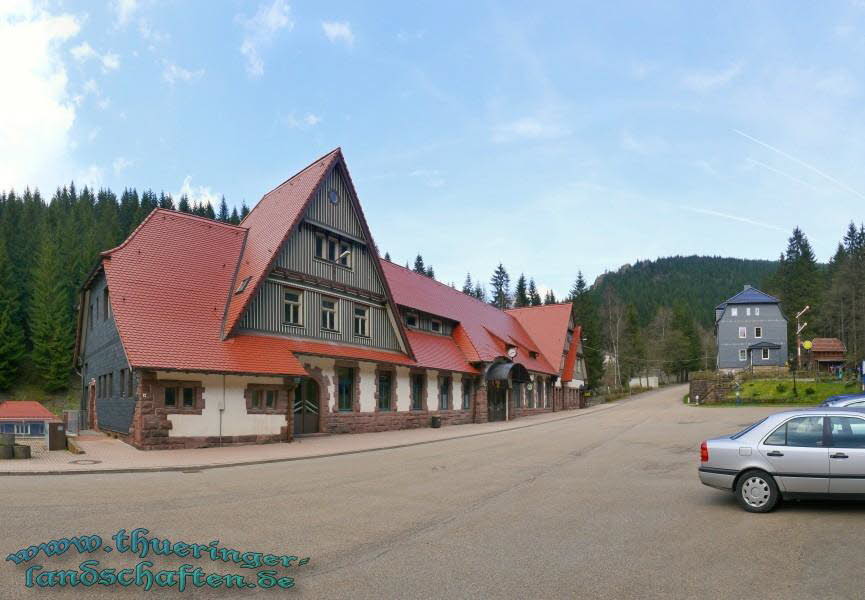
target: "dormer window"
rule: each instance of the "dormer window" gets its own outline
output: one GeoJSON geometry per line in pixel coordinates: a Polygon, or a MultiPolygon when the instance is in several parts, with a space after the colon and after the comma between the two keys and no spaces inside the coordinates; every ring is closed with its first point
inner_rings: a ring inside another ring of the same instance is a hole
{"type": "Polygon", "coordinates": [[[442,325],[441,321],[433,319],[431,320],[430,321],[430,327],[431,331],[438,333],[441,333],[442,329],[442,325]]]}
{"type": "Polygon", "coordinates": [[[529,354],[530,358],[535,359],[538,357],[538,353],[534,351],[529,351],[529,354]]]}
{"type": "Polygon", "coordinates": [[[405,321],[407,326],[415,328],[418,326],[418,319],[417,315],[412,313],[408,313],[405,317],[405,321]]]}
{"type": "Polygon", "coordinates": [[[240,284],[237,288],[235,292],[235,294],[239,294],[245,291],[251,279],[252,278],[248,276],[242,280],[240,284]]]}
{"type": "Polygon", "coordinates": [[[337,264],[348,269],[352,269],[352,257],[353,245],[348,241],[341,240],[336,237],[330,236],[323,233],[315,233],[314,242],[314,258],[324,261],[337,264]]]}

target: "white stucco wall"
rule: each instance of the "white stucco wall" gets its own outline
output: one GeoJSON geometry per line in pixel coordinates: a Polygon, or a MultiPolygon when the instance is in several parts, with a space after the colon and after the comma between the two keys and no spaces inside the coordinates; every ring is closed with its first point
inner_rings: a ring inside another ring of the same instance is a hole
{"type": "Polygon", "coordinates": [[[360,408],[361,412],[374,412],[376,409],[375,388],[376,390],[375,373],[376,367],[375,363],[365,362],[360,362],[358,371],[360,380],[359,384],[360,398],[360,408]]]}
{"type": "Polygon", "coordinates": [[[397,410],[401,412],[410,411],[411,402],[410,369],[406,367],[397,367],[396,370],[397,410]]]}
{"type": "Polygon", "coordinates": [[[248,383],[283,385],[283,379],[276,377],[246,377],[226,375],[208,375],[192,373],[157,372],[157,380],[194,381],[201,382],[204,387],[203,395],[204,407],[201,415],[169,414],[168,418],[173,425],[169,433],[169,437],[182,437],[256,435],[279,434],[281,429],[286,423],[285,415],[247,414],[244,393],[248,383]],[[224,398],[224,411],[220,410],[224,398]],[[221,413],[221,432],[220,429],[220,411],[221,413]]]}
{"type": "Polygon", "coordinates": [[[426,372],[427,398],[427,407],[428,411],[439,411],[438,384],[438,371],[428,369],[426,372]]]}
{"type": "Polygon", "coordinates": [[[453,410],[462,410],[462,375],[458,373],[454,373],[452,376],[453,383],[452,388],[452,406],[453,410]]]}

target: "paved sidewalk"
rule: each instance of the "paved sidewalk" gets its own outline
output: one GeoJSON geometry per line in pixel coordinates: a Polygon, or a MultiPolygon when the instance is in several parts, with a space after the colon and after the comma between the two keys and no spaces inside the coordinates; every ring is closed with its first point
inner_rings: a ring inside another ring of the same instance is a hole
{"type": "Polygon", "coordinates": [[[40,457],[29,460],[0,460],[0,475],[47,475],[149,471],[193,470],[306,459],[364,452],[424,444],[524,428],[560,420],[576,418],[615,408],[618,404],[603,404],[584,409],[549,413],[520,418],[513,421],[449,426],[438,429],[427,428],[356,434],[339,434],[298,438],[290,443],[218,447],[198,449],[147,451],[138,450],[117,439],[84,436],[76,442],[86,454],[76,454],[65,451],[51,451],[40,457]]]}

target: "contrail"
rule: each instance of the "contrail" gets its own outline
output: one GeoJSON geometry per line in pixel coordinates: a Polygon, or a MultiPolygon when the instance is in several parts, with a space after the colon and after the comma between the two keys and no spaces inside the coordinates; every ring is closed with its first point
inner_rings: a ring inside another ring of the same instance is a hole
{"type": "Polygon", "coordinates": [[[771,145],[755,138],[737,129],[732,129],[735,133],[766,148],[771,150],[795,162],[817,174],[841,188],[865,200],[865,196],[861,193],[835,178],[829,175],[817,168],[771,145]]]}
{"type": "Polygon", "coordinates": [[[723,218],[770,229],[780,231],[785,231],[781,227],[739,216],[706,209],[692,207],[688,206],[680,205],[681,209],[692,212],[702,214],[723,218]]]}
{"type": "Polygon", "coordinates": [[[822,190],[808,182],[794,176],[778,169],[749,157],[747,160],[751,163],[776,173],[792,181],[810,188],[818,192],[822,192],[822,190]]]}

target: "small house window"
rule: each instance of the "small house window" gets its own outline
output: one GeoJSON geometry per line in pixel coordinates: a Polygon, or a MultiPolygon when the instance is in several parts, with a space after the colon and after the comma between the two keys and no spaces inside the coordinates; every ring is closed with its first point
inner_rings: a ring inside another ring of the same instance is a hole
{"type": "Polygon", "coordinates": [[[450,405],[451,378],[448,376],[444,376],[439,378],[439,410],[448,410],[450,405]]]}
{"type": "Polygon", "coordinates": [[[14,432],[16,435],[29,436],[30,434],[30,423],[15,423],[14,428],[14,432]]]}
{"type": "Polygon", "coordinates": [[[462,409],[466,410],[470,408],[471,403],[472,387],[472,383],[471,379],[465,379],[465,377],[462,381],[462,409]]]}
{"type": "Polygon", "coordinates": [[[440,333],[442,330],[442,325],[441,321],[434,319],[430,321],[430,328],[433,332],[440,333]]]}
{"type": "Polygon", "coordinates": [[[338,411],[351,411],[353,406],[353,396],[354,372],[352,368],[340,367],[336,369],[338,382],[338,411]]]}
{"type": "Polygon", "coordinates": [[[755,327],[755,338],[762,338],[762,327],[755,327]]]}
{"type": "Polygon", "coordinates": [[[762,359],[767,361],[770,357],[770,352],[769,348],[763,348],[762,351],[762,359]]]}
{"type": "Polygon", "coordinates": [[[103,320],[107,320],[111,314],[110,310],[109,291],[107,287],[103,289],[103,320]]]}
{"type": "Polygon", "coordinates": [[[408,313],[410,314],[406,314],[405,319],[406,325],[410,327],[417,327],[418,322],[418,318],[416,314],[408,313]]]}
{"type": "Polygon", "coordinates": [[[743,349],[739,349],[739,360],[742,361],[746,361],[747,359],[747,351],[743,349]]]}
{"type": "Polygon", "coordinates": [[[276,400],[276,390],[266,390],[265,395],[265,408],[270,409],[275,408],[276,400]]]}
{"type": "Polygon", "coordinates": [[[731,310],[731,316],[735,317],[738,315],[738,311],[737,307],[732,307],[731,310]]]}
{"type": "Polygon", "coordinates": [[[351,267],[351,245],[347,242],[340,242],[339,246],[339,250],[338,263],[343,266],[349,268],[351,267]]]}
{"type": "Polygon", "coordinates": [[[383,372],[379,374],[378,381],[378,409],[381,411],[390,411],[392,402],[392,374],[389,372],[383,372]]]}
{"type": "Polygon", "coordinates": [[[536,378],[537,396],[537,407],[541,409],[544,405],[544,387],[545,385],[543,379],[539,378],[536,378]]]}
{"type": "Polygon", "coordinates": [[[126,393],[126,369],[120,369],[119,373],[120,377],[119,379],[120,395],[125,397],[126,393]]]}
{"type": "Polygon", "coordinates": [[[745,327],[739,327],[738,330],[738,335],[740,339],[745,339],[747,336],[747,328],[745,327]]]}
{"type": "Polygon", "coordinates": [[[321,303],[321,325],[322,329],[333,331],[337,331],[336,309],[337,305],[337,301],[332,299],[322,298],[321,303]]]}
{"type": "Polygon", "coordinates": [[[195,408],[195,398],[194,389],[189,387],[183,387],[182,390],[182,404],[183,408],[195,408]]]}
{"type": "Polygon", "coordinates": [[[113,371],[107,375],[107,384],[106,397],[113,397],[114,388],[113,387],[113,371]]]}
{"type": "Polygon", "coordinates": [[[286,324],[298,326],[302,325],[302,293],[295,290],[288,290],[284,292],[284,321],[286,324]]]}
{"type": "Polygon", "coordinates": [[[320,234],[315,234],[315,258],[325,259],[325,255],[326,239],[324,235],[320,234]]]}
{"type": "Polygon", "coordinates": [[[369,312],[369,308],[365,306],[357,305],[354,308],[354,333],[356,336],[367,337],[369,336],[368,328],[369,312]]]}
{"type": "Polygon", "coordinates": [[[253,390],[251,400],[251,408],[256,409],[261,409],[262,405],[262,390],[253,390]]]}
{"type": "Polygon", "coordinates": [[[243,279],[235,291],[235,294],[239,294],[245,291],[251,279],[252,278],[248,276],[243,279]]]}
{"type": "Polygon", "coordinates": [[[425,375],[417,373],[412,375],[411,398],[411,410],[417,411],[422,410],[423,404],[423,392],[425,384],[425,375]]]}
{"type": "Polygon", "coordinates": [[[751,316],[751,307],[746,307],[746,316],[751,316]]]}
{"type": "Polygon", "coordinates": [[[759,316],[760,314],[760,308],[755,306],[754,311],[755,316],[759,316]]]}
{"type": "Polygon", "coordinates": [[[327,259],[330,261],[335,262],[337,258],[337,252],[338,244],[336,239],[330,238],[329,237],[327,245],[327,259]]]}
{"type": "Polygon", "coordinates": [[[514,403],[515,408],[522,408],[522,384],[518,383],[513,384],[512,392],[514,403]]]}
{"type": "Polygon", "coordinates": [[[164,405],[167,407],[177,407],[177,388],[169,387],[164,389],[164,405]]]}
{"type": "Polygon", "coordinates": [[[127,397],[132,398],[134,391],[134,377],[133,372],[131,369],[128,371],[128,375],[126,383],[127,387],[127,397]]]}

